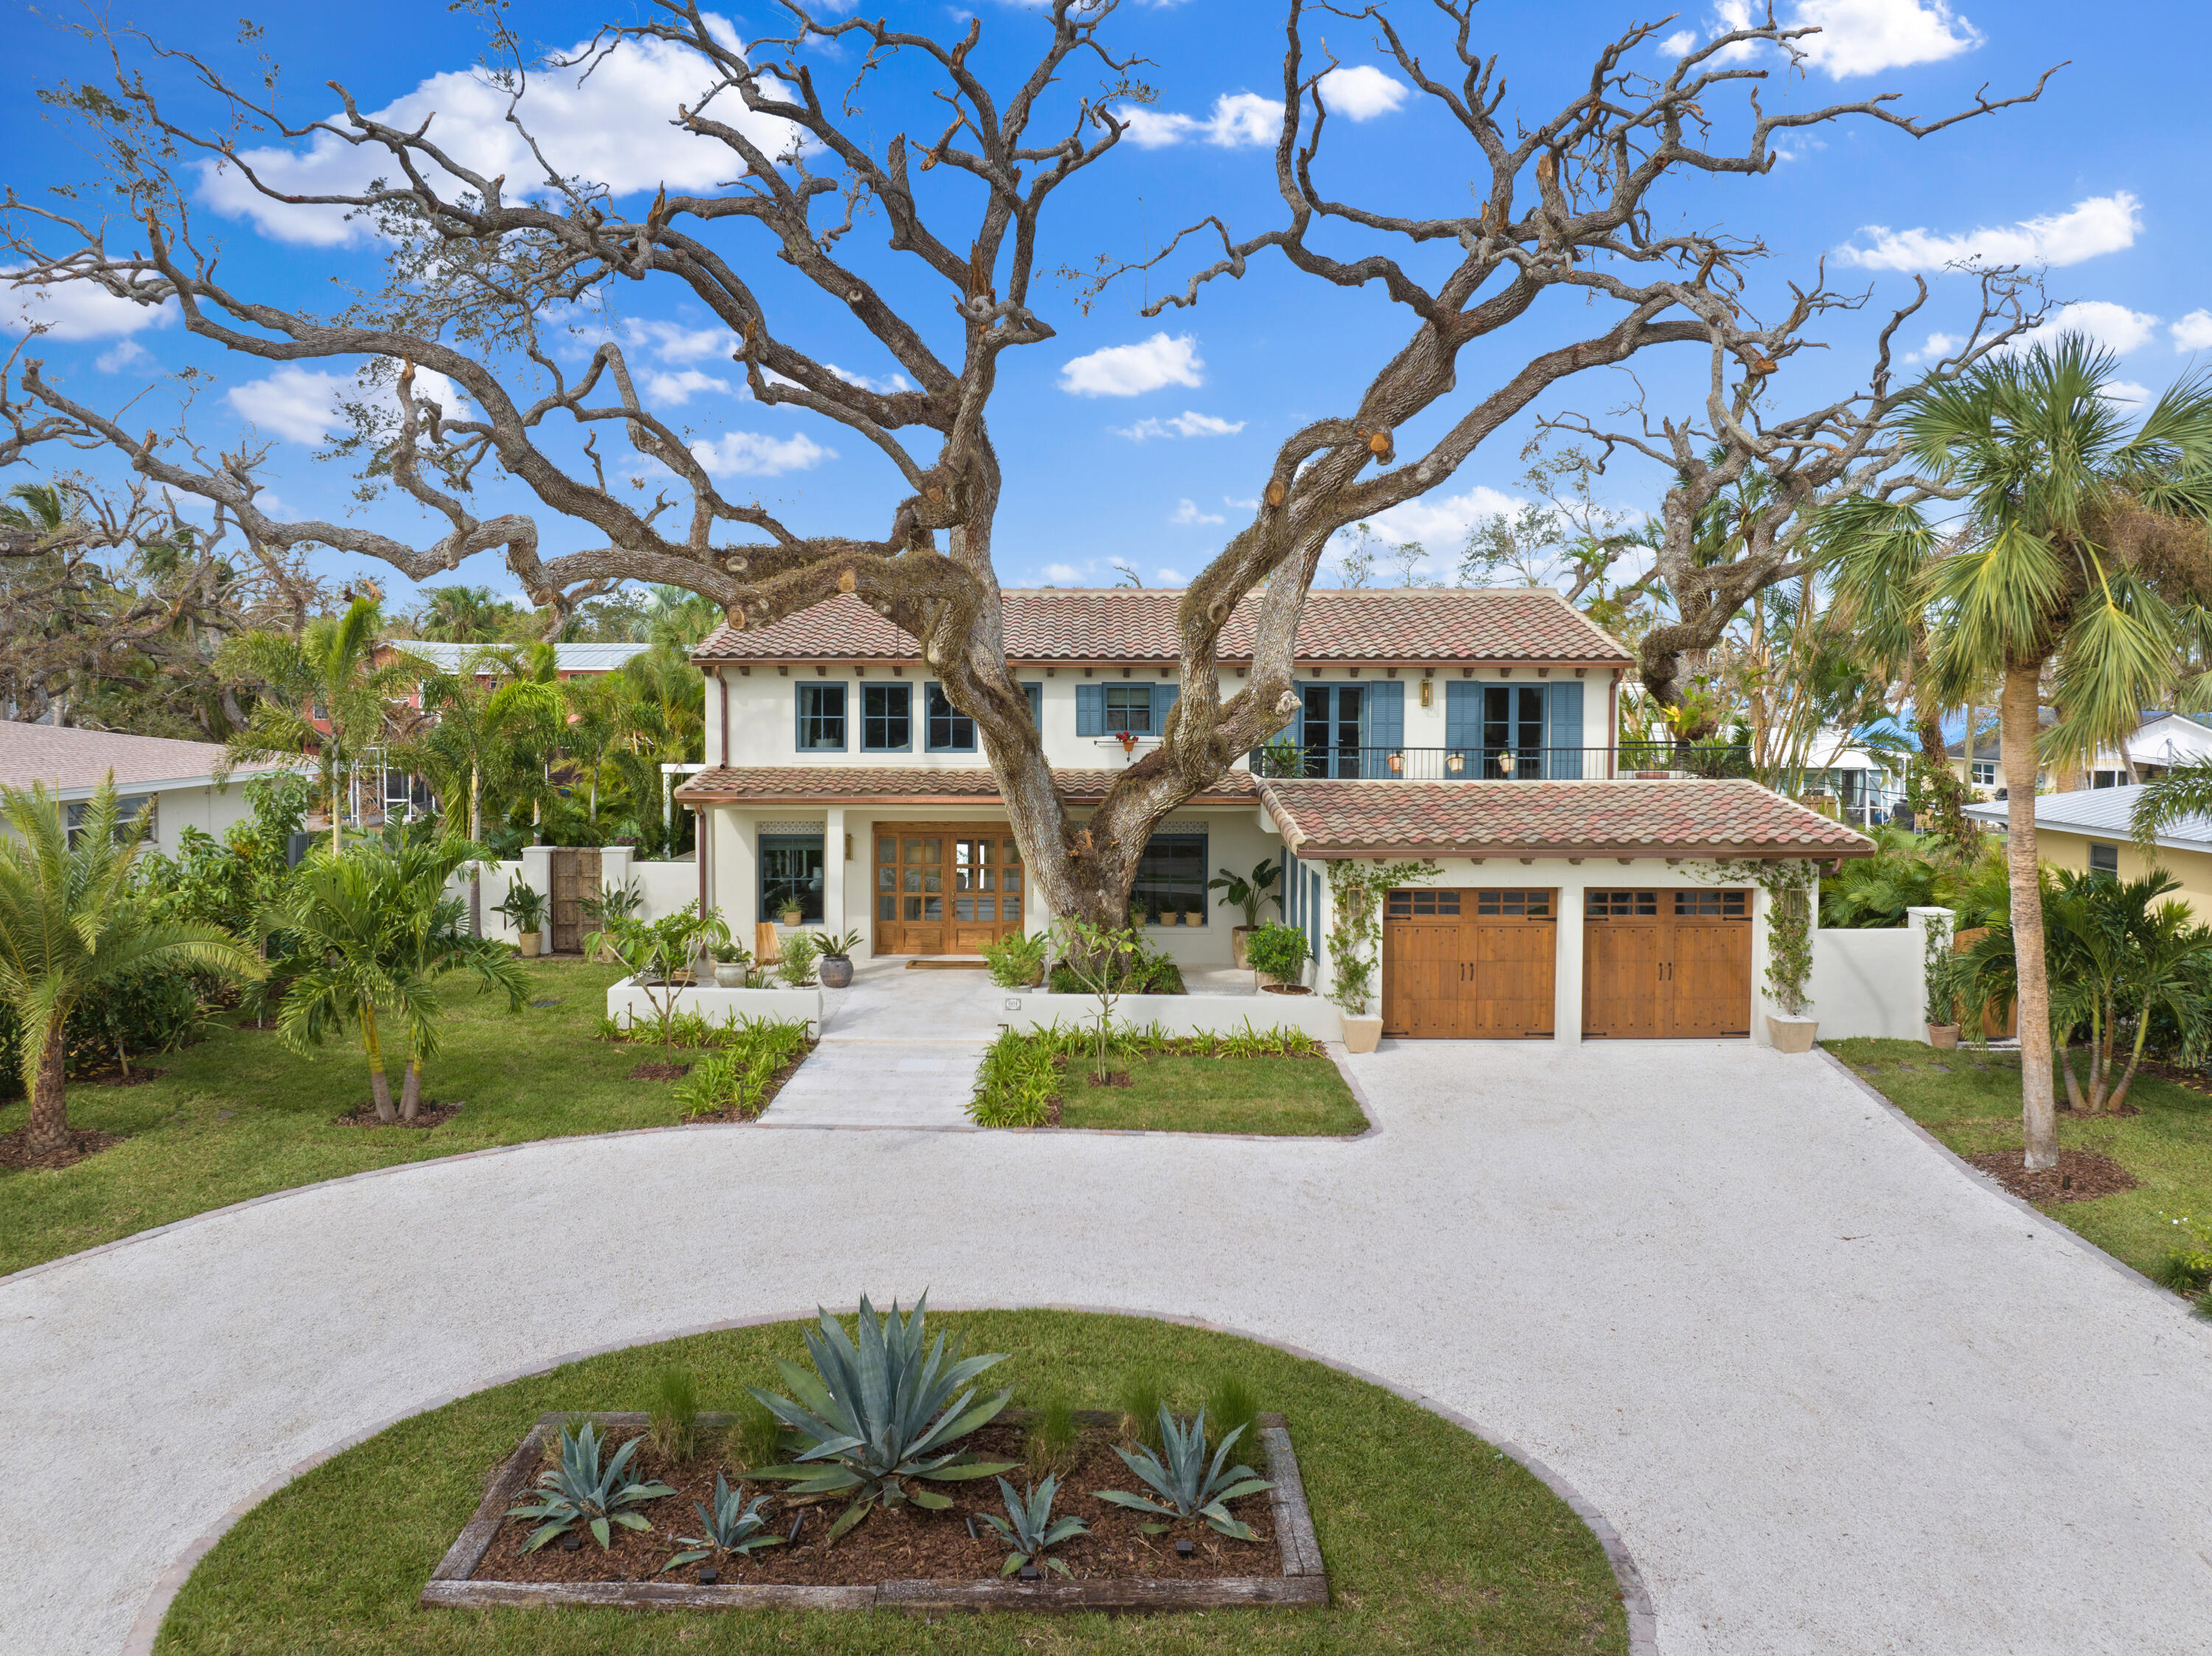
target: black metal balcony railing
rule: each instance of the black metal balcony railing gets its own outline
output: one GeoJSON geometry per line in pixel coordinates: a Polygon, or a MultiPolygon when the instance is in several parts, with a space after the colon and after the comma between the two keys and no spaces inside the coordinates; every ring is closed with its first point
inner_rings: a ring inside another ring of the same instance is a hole
{"type": "Polygon", "coordinates": [[[1685,773],[1708,779],[1749,778],[1753,774],[1747,748],[1679,748],[1668,743],[1625,743],[1613,747],[1574,748],[1481,746],[1458,748],[1398,748],[1309,746],[1290,750],[1280,745],[1253,753],[1250,767],[1257,776],[1290,779],[1455,780],[1622,779],[1642,773],[1664,775],[1685,773]]]}

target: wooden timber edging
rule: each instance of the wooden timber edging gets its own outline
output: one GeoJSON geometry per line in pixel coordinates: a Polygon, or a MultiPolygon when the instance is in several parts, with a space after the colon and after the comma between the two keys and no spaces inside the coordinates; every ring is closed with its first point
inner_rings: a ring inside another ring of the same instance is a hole
{"type": "MultiPolygon", "coordinates": [[[[722,1611],[750,1609],[895,1610],[913,1613],[994,1610],[1030,1611],[1196,1610],[1246,1605],[1324,1606],[1329,1602],[1326,1574],[1288,1426],[1280,1414],[1261,1413],[1256,1420],[1273,1489],[1270,1495],[1281,1568],[1278,1574],[1179,1580],[1136,1579],[1024,1582],[985,1579],[921,1579],[849,1586],[683,1584],[670,1582],[513,1582],[471,1579],[557,1431],[591,1421],[605,1428],[646,1429],[650,1415],[635,1411],[574,1413],[544,1413],[488,1482],[480,1506],[433,1572],[417,1602],[425,1608],[565,1607],[722,1611]]],[[[1078,1410],[1079,1422],[1106,1425],[1120,1418],[1109,1411],[1078,1410]]],[[[726,1427],[736,1416],[702,1412],[700,1428],[726,1427]]],[[[1032,1411],[1008,1410],[1005,1417],[1018,1422],[1032,1411]]]]}

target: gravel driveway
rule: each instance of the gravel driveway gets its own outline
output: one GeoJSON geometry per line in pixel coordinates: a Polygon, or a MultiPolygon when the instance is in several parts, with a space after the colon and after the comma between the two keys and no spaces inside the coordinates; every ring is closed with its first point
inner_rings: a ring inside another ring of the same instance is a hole
{"type": "Polygon", "coordinates": [[[0,1280],[0,1441],[18,1472],[0,1492],[8,1553],[0,1648],[49,1656],[119,1651],[161,1577],[228,1509],[301,1460],[379,1424],[571,1354],[735,1319],[931,1291],[940,1305],[1081,1304],[1194,1316],[1300,1346],[1419,1389],[1547,1460],[1616,1524],[1644,1574],[1664,1653],[2202,1653],[2212,1633],[2212,1328],[1953,1165],[1830,1063],[1747,1045],[1400,1044],[1352,1064],[1384,1130],[1357,1143],[1229,1143],[1165,1137],[700,1129],[554,1141],[313,1187],[0,1280]],[[769,1244],[720,1273],[667,1268],[672,1259],[726,1259],[732,1234],[814,1238],[804,1256],[769,1244]]]}

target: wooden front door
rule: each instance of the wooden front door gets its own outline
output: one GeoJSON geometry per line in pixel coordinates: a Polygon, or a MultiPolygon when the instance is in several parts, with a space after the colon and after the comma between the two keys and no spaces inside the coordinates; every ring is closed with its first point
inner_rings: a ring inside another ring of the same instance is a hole
{"type": "Polygon", "coordinates": [[[1005,824],[883,824],[877,828],[875,869],[876,919],[874,952],[879,955],[980,955],[987,945],[1024,929],[1024,875],[1017,843],[1005,824]]]}
{"type": "Polygon", "coordinates": [[[1742,889],[1591,890],[1585,892],[1583,1001],[1584,1036],[1616,1039],[1747,1037],[1750,1032],[1752,938],[1750,892],[1742,889]]]}
{"type": "Polygon", "coordinates": [[[1386,1033],[1413,1038],[1493,1039],[1548,1038],[1553,1035],[1557,895],[1553,890],[1417,888],[1390,892],[1386,899],[1383,953],[1383,1021],[1386,1033]]]}
{"type": "Polygon", "coordinates": [[[597,894],[600,882],[600,852],[598,848],[556,847],[550,858],[551,889],[550,951],[557,954],[580,953],[582,937],[587,927],[582,901],[597,894]]]}

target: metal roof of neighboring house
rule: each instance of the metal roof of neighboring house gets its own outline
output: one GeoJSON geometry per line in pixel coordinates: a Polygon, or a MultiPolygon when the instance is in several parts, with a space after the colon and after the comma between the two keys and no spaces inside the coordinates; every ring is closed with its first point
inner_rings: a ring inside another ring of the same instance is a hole
{"type": "MultiPolygon", "coordinates": [[[[1307,595],[1295,655],[1302,662],[1545,661],[1623,666],[1632,658],[1626,648],[1547,588],[1316,591],[1307,595]]],[[[1182,654],[1176,622],[1183,592],[1171,590],[1008,590],[1002,594],[1006,649],[1016,661],[1175,661],[1182,654]]],[[[856,596],[842,594],[767,626],[739,631],[725,625],[707,638],[694,652],[694,661],[919,660],[917,642],[856,596]]],[[[1233,663],[1252,659],[1255,609],[1248,599],[1232,614],[1221,636],[1220,658],[1233,663]]]]}
{"type": "MultiPolygon", "coordinates": [[[[996,776],[987,768],[817,766],[715,767],[696,773],[680,785],[674,796],[679,802],[780,804],[973,804],[1000,800],[996,776]]],[[[1122,771],[1055,769],[1053,775],[1062,796],[1071,801],[1101,799],[1122,771]]],[[[1232,771],[1190,801],[1196,804],[1250,804],[1255,797],[1254,781],[1248,772],[1232,771]]]]}
{"type": "MultiPolygon", "coordinates": [[[[2194,715],[2157,710],[2142,710],[2136,730],[2128,738],[2130,756],[2143,762],[2166,764],[2187,761],[2212,754],[2212,715],[2194,715]]],[[[1993,729],[1975,742],[1974,759],[1993,761],[2002,757],[1999,734],[1993,729]]],[[[2055,722],[2056,715],[2052,708],[2039,708],[2039,726],[2048,730],[2055,722]]],[[[1948,744],[1947,754],[1954,758],[1964,756],[1964,740],[1948,744]]],[[[2117,757],[2117,746],[2101,751],[2117,757]]]]}
{"type": "Polygon", "coordinates": [[[1291,849],[1300,856],[1656,855],[1745,858],[1870,856],[1872,841],[1841,823],[1747,780],[1410,782],[1410,780],[1263,780],[1261,798],[1291,849]]]}
{"type": "MultiPolygon", "coordinates": [[[[2130,837],[2132,810],[2145,790],[2139,785],[2037,795],[2034,801],[2037,828],[2081,833],[2124,842],[2130,837]]],[[[2200,815],[2178,819],[2158,834],[2157,844],[2172,848],[2212,852],[2212,816],[2200,815]]],[[[1966,816],[2003,827],[2008,822],[2008,801],[1996,801],[1966,806],[1966,816]]]]}
{"type": "MultiPolygon", "coordinates": [[[[559,643],[553,646],[556,670],[564,672],[612,672],[651,646],[640,642],[593,643],[559,643]]],[[[527,647],[394,639],[384,640],[387,647],[422,658],[443,671],[451,672],[459,668],[465,658],[506,647],[527,647]]]]}
{"type": "MultiPolygon", "coordinates": [[[[40,780],[56,791],[93,790],[112,770],[118,789],[205,784],[223,766],[227,749],[221,744],[11,721],[0,721],[0,784],[23,789],[40,780]]],[[[285,761],[263,761],[238,763],[232,773],[240,777],[284,767],[285,761]]]]}

